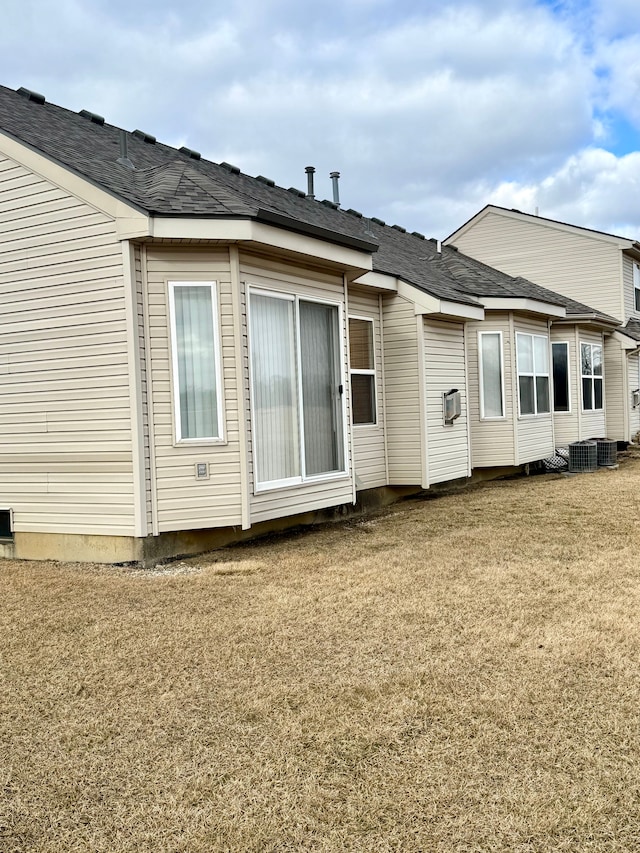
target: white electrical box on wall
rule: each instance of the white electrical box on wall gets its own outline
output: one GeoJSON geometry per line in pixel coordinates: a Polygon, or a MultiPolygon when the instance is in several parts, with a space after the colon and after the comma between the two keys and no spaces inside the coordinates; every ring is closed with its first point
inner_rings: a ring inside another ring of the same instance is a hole
{"type": "Polygon", "coordinates": [[[195,475],[196,479],[209,479],[209,464],[206,462],[200,462],[195,464],[195,475]]]}

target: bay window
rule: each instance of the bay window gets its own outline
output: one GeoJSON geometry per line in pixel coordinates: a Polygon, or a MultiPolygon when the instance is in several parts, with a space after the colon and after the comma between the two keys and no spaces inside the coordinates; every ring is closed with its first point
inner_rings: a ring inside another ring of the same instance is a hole
{"type": "Polygon", "coordinates": [[[252,440],[255,484],[257,490],[298,484],[311,479],[346,473],[340,346],[340,310],[337,304],[308,300],[285,293],[257,290],[249,290],[249,337],[251,382],[252,440]]]}
{"type": "Polygon", "coordinates": [[[480,384],[480,415],[483,419],[504,417],[504,390],[502,344],[502,332],[478,332],[478,339],[480,384]]]}
{"type": "Polygon", "coordinates": [[[598,344],[581,343],[582,402],[584,411],[603,410],[603,377],[602,354],[602,346],[598,344]]]}
{"type": "Polygon", "coordinates": [[[208,442],[223,440],[222,384],[216,282],[169,282],[169,307],[172,354],[175,428],[177,442],[191,441],[208,442]]]}
{"type": "Polygon", "coordinates": [[[519,410],[520,415],[533,415],[550,413],[549,370],[549,360],[548,337],[540,335],[516,333],[519,410]]]}
{"type": "Polygon", "coordinates": [[[376,383],[374,353],[374,329],[373,320],[364,318],[349,317],[349,335],[352,417],[354,425],[375,425],[377,420],[376,399],[376,383]]]}

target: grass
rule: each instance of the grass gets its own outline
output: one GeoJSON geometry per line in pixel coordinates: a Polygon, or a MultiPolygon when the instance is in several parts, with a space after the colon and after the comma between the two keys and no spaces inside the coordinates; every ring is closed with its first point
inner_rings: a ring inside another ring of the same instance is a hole
{"type": "Polygon", "coordinates": [[[370,520],[343,523],[184,561],[155,573],[93,566],[7,562],[0,566],[0,847],[2,853],[220,851],[625,851],[640,849],[640,584],[638,511],[640,458],[628,458],[618,470],[571,478],[549,476],[495,483],[467,493],[401,504],[370,520]]]}

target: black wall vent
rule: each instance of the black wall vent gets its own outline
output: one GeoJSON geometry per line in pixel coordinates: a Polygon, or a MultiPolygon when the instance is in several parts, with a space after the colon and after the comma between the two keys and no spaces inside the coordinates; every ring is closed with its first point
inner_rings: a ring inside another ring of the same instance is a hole
{"type": "Polygon", "coordinates": [[[46,99],[43,95],[36,92],[28,89],[24,87],[20,87],[17,91],[18,94],[24,97],[28,100],[41,105],[45,103],[46,99]]]}
{"type": "Polygon", "coordinates": [[[10,509],[0,509],[0,539],[13,539],[12,520],[12,513],[10,509]]]}
{"type": "Polygon", "coordinates": [[[141,130],[137,129],[133,131],[132,135],[137,138],[149,144],[156,144],[156,137],[141,130]]]}
{"type": "Polygon", "coordinates": [[[84,109],[79,111],[79,115],[84,118],[89,120],[96,125],[103,126],[105,122],[105,118],[97,114],[84,109]]]}
{"type": "Polygon", "coordinates": [[[232,173],[239,175],[241,171],[240,168],[224,161],[218,164],[223,168],[232,173]]]}
{"type": "Polygon", "coordinates": [[[200,152],[196,151],[185,146],[182,146],[179,151],[192,159],[196,160],[200,160],[201,156],[200,152]]]}

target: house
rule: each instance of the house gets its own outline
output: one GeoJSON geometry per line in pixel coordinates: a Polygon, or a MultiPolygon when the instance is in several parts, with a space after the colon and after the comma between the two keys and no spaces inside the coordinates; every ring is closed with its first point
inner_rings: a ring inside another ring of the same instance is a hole
{"type": "MultiPolygon", "coordinates": [[[[550,371],[553,334],[559,326],[562,341],[591,339],[595,348],[616,321],[569,298],[489,268],[461,253],[298,190],[278,187],[269,178],[248,176],[232,165],[207,162],[195,150],[166,146],[144,131],[125,132],[86,109],[77,114],[48,103],[37,92],[0,88],[0,436],[0,555],[33,558],[145,562],[172,555],[191,553],[277,527],[311,521],[321,512],[349,505],[373,490],[425,489],[470,476],[473,467],[511,469],[552,454],[556,441],[551,405],[555,380],[550,371]]],[[[567,344],[566,395],[577,375],[577,348],[567,344]]],[[[582,413],[568,411],[578,435],[585,428],[582,413]]]]}
{"type": "Polygon", "coordinates": [[[619,328],[605,337],[603,357],[607,378],[602,392],[597,388],[602,382],[593,372],[598,351],[593,351],[588,340],[577,339],[574,346],[580,346],[584,368],[581,372],[580,394],[575,396],[582,412],[588,412],[595,403],[606,409],[606,433],[610,438],[623,442],[629,442],[640,430],[640,283],[640,243],[633,240],[489,204],[448,237],[445,242],[511,275],[521,275],[555,291],[585,302],[619,321],[619,328]]]}

